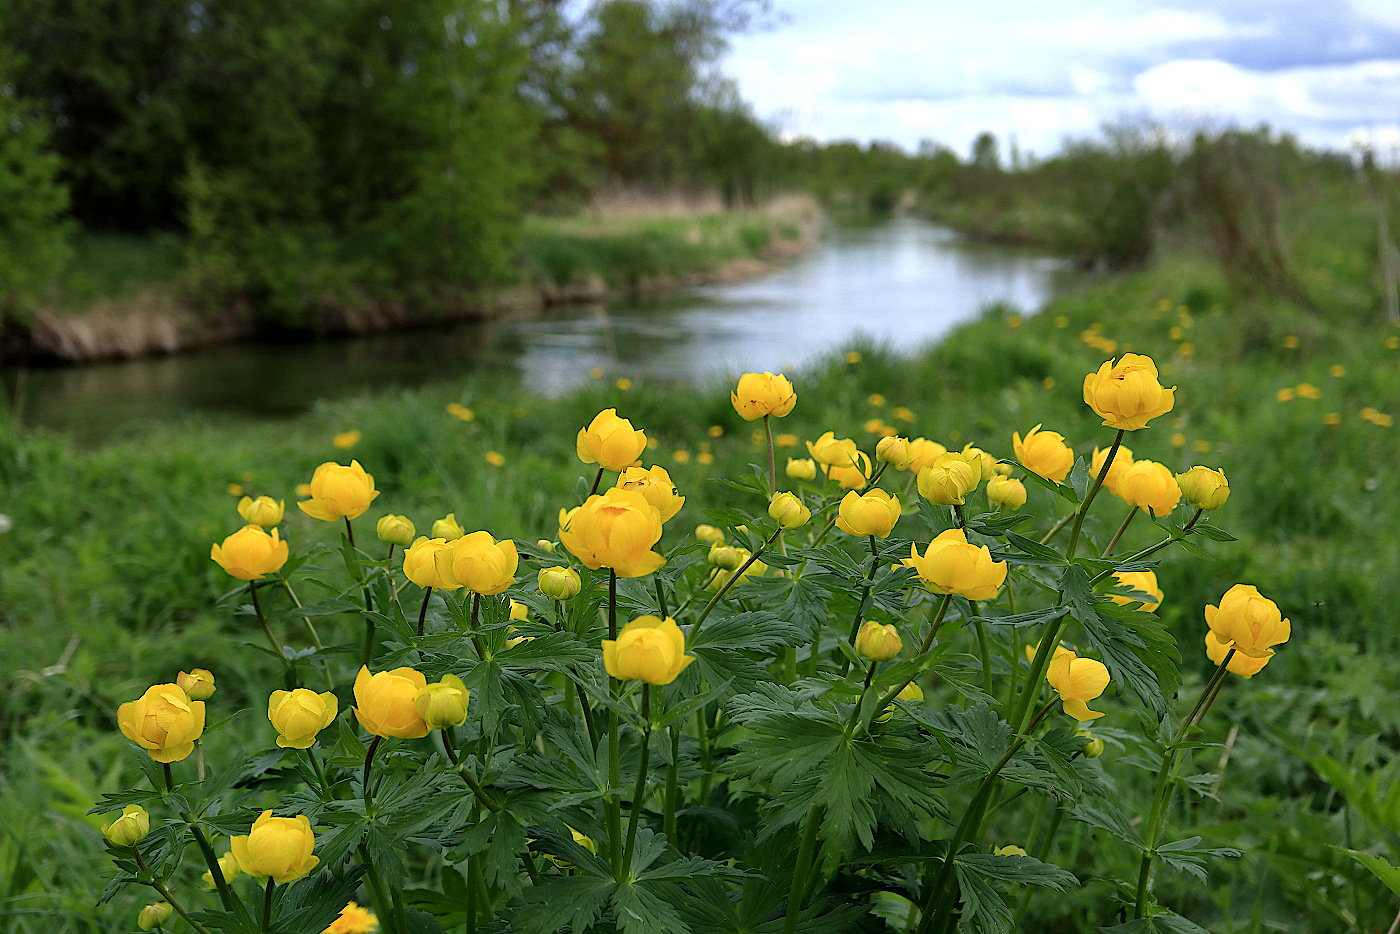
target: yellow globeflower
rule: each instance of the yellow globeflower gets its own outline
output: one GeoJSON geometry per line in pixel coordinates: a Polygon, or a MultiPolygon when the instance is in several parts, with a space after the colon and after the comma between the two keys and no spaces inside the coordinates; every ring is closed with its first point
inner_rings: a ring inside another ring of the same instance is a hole
{"type": "Polygon", "coordinates": [[[256,498],[245,496],[238,503],[237,510],[241,517],[248,523],[268,528],[281,524],[284,514],[284,501],[274,500],[270,497],[264,495],[256,498]]]}
{"type": "Polygon", "coordinates": [[[313,745],[319,732],[329,726],[338,713],[338,700],[332,692],[317,693],[301,687],[290,691],[278,690],[271,693],[268,705],[268,718],[279,734],[277,741],[278,747],[306,749],[313,745]]]}
{"type": "Polygon", "coordinates": [[[900,562],[905,566],[912,568],[930,591],[938,593],[952,593],[970,600],[985,600],[994,598],[1005,579],[1008,568],[1007,563],[993,561],[988,547],[971,545],[961,529],[949,529],[939,535],[927,546],[924,555],[919,555],[916,545],[911,545],[911,557],[900,562]]]}
{"type": "Polygon", "coordinates": [[[1017,461],[1028,470],[1046,479],[1056,482],[1062,481],[1074,465],[1074,455],[1061,434],[1051,431],[1043,431],[1039,423],[1022,438],[1019,433],[1013,433],[1013,449],[1017,461]]]}
{"type": "Polygon", "coordinates": [[[725,540],[725,534],[721,529],[711,525],[704,524],[696,525],[695,532],[696,538],[711,545],[718,544],[723,544],[725,540]]]}
{"type": "Polygon", "coordinates": [[[601,640],[605,669],[611,677],[621,680],[640,680],[653,685],[664,685],[672,683],[682,670],[695,660],[694,656],[684,654],[685,636],[672,618],[661,619],[651,615],[644,615],[631,621],[619,632],[617,640],[601,640]]]}
{"type": "Polygon", "coordinates": [[[298,503],[299,508],[311,517],[325,521],[335,521],[342,518],[353,519],[364,513],[379,493],[375,488],[373,477],[366,472],[356,459],[347,467],[334,462],[326,462],[316,468],[309,486],[311,500],[298,503]]]}
{"type": "Polygon", "coordinates": [[[737,413],[746,420],[751,421],[764,416],[782,417],[790,413],[795,405],[797,397],[791,382],[782,375],[765,372],[744,374],[739,379],[736,390],[731,393],[731,401],[737,413]]]}
{"type": "Polygon", "coordinates": [[[319,859],[312,854],[315,842],[309,819],[304,815],[288,818],[274,816],[272,810],[266,810],[256,819],[248,835],[231,837],[230,848],[241,870],[253,877],[270,877],[276,883],[287,883],[304,877],[319,864],[319,859]]]}
{"type": "Polygon", "coordinates": [[[405,576],[413,583],[421,587],[429,587],[449,591],[458,589],[463,585],[455,576],[452,569],[453,548],[452,544],[440,538],[430,539],[421,535],[404,552],[402,566],[405,576]]]}
{"type": "MultiPolygon", "coordinates": [[[[1147,612],[1156,611],[1163,598],[1163,592],[1159,586],[1154,571],[1149,570],[1140,572],[1120,571],[1114,572],[1113,576],[1118,582],[1117,587],[1126,587],[1139,592],[1151,595],[1151,599],[1144,601],[1141,609],[1147,612]]],[[[1131,597],[1123,594],[1110,594],[1111,599],[1117,603],[1125,605],[1138,602],[1138,598],[1131,597]]]]}
{"type": "Polygon", "coordinates": [[[978,469],[979,475],[979,482],[984,482],[997,475],[998,459],[970,442],[964,446],[961,452],[968,462],[978,469]]]}
{"type": "Polygon", "coordinates": [[[784,474],[790,479],[799,480],[813,480],[816,475],[816,464],[814,460],[809,458],[788,458],[784,474]]]}
{"type": "Polygon", "coordinates": [[[902,648],[902,641],[894,625],[883,625],[874,621],[867,621],[858,633],[854,647],[862,656],[876,662],[888,662],[897,656],[902,648]]]}
{"type": "Polygon", "coordinates": [[[380,518],[376,525],[376,535],[382,542],[402,546],[407,546],[414,540],[416,533],[415,525],[405,516],[389,514],[380,518]]]}
{"type": "Polygon", "coordinates": [[[835,521],[836,527],[843,532],[857,536],[887,537],[901,516],[901,506],[898,498],[876,487],[863,495],[851,490],[842,500],[838,508],[838,515],[835,521]]]}
{"type": "Polygon", "coordinates": [[[1063,653],[1057,652],[1048,666],[1046,674],[1047,681],[1060,697],[1064,712],[1081,722],[1099,718],[1105,714],[1090,709],[1087,703],[1101,696],[1111,680],[1106,666],[1097,660],[1079,657],[1073,652],[1067,650],[1063,653]]]}
{"type": "MultiPolygon", "coordinates": [[[[1103,484],[1112,494],[1121,496],[1119,489],[1119,485],[1124,474],[1134,463],[1134,456],[1132,450],[1124,445],[1120,445],[1103,484]]],[[[1102,470],[1105,459],[1110,448],[1095,448],[1093,452],[1090,469],[1091,478],[1096,478],[1102,470]]]]}
{"type": "Polygon", "coordinates": [[[333,446],[339,449],[348,449],[354,447],[362,438],[362,434],[358,429],[353,429],[335,435],[332,440],[333,446]]]}
{"type": "Polygon", "coordinates": [[[464,530],[455,518],[455,513],[450,512],[445,516],[434,521],[430,527],[429,537],[435,539],[441,539],[447,542],[454,542],[465,534],[464,530]]]}
{"type": "Polygon", "coordinates": [[[138,914],[138,926],[144,930],[152,930],[166,923],[172,915],[172,906],[166,902],[158,902],[143,907],[138,914]]]}
{"type": "Polygon", "coordinates": [[[139,699],[120,705],[117,714],[118,725],[125,736],[143,748],[156,762],[169,763],[184,760],[193,750],[194,741],[202,735],[205,722],[205,704],[201,701],[192,701],[177,684],[158,684],[147,689],[139,699]]]}
{"type": "Polygon", "coordinates": [[[498,542],[487,531],[477,531],[463,537],[452,543],[452,576],[471,592],[486,595],[500,594],[516,581],[514,576],[518,566],[518,554],[514,541],[509,539],[498,542]]]}
{"type": "Polygon", "coordinates": [[[826,431],[814,442],[807,442],[806,445],[813,460],[820,464],[827,466],[850,467],[857,465],[861,456],[855,441],[851,439],[836,439],[833,431],[826,431]]]}
{"type": "Polygon", "coordinates": [[[353,691],[356,704],[353,709],[358,720],[367,731],[376,736],[411,739],[427,736],[429,729],[415,706],[416,698],[428,684],[423,674],[414,669],[406,667],[371,674],[366,666],[362,666],[354,683],[353,691]]]}
{"type": "Polygon", "coordinates": [[[463,725],[466,720],[470,693],[460,678],[452,674],[445,674],[439,682],[427,684],[414,700],[417,711],[429,729],[442,729],[463,725]]]}
{"type": "Polygon", "coordinates": [[[179,671],[175,682],[186,694],[192,700],[205,701],[216,692],[215,676],[207,669],[195,668],[190,672],[179,671]]]}
{"type": "Polygon", "coordinates": [[[560,542],[589,568],[609,567],[622,577],[634,578],[651,574],[665,564],[665,559],[652,549],[662,535],[661,513],[639,491],[614,488],[601,495],[593,495],[581,506],[560,512],[560,542]]]}
{"type": "Polygon", "coordinates": [[[930,465],[919,470],[917,476],[917,487],[921,496],[937,505],[960,505],[964,503],[966,495],[974,491],[979,483],[980,468],[970,463],[962,454],[949,452],[940,456],[930,465]]]}
{"type": "Polygon", "coordinates": [[[1141,429],[1152,419],[1168,412],[1173,408],[1175,387],[1168,389],[1161,387],[1156,363],[1148,356],[1126,352],[1118,362],[1106,361],[1097,372],[1086,375],[1083,388],[1083,400],[1103,420],[1103,424],[1112,428],[1127,430],[1141,429]]]}
{"type": "Polygon", "coordinates": [[[986,490],[989,501],[994,505],[1007,508],[1014,511],[1020,508],[1026,502],[1027,492],[1022,481],[1001,475],[996,475],[987,481],[986,490]]]}
{"type": "Polygon", "coordinates": [[[1290,621],[1283,618],[1277,605],[1263,595],[1252,585],[1236,584],[1227,591],[1220,601],[1219,606],[1209,605],[1205,608],[1205,618],[1209,628],[1227,649],[1232,647],[1252,658],[1267,658],[1273,654],[1272,646],[1287,642],[1291,634],[1290,621]]]}
{"type": "Polygon", "coordinates": [[[1180,503],[1181,491],[1174,475],[1162,464],[1144,459],[1135,462],[1121,477],[1117,495],[1130,504],[1151,511],[1154,516],[1162,516],[1171,512],[1180,503]]]}
{"type": "Polygon", "coordinates": [[[871,475],[871,466],[868,456],[857,450],[855,462],[852,466],[828,465],[823,465],[822,470],[827,479],[836,481],[842,488],[851,489],[864,489],[871,475]]]}
{"type": "Polygon", "coordinates": [[[149,832],[149,814],[139,805],[132,804],[125,807],[121,815],[102,829],[103,836],[114,846],[123,847],[132,847],[146,837],[149,832]]]}
{"type": "Polygon", "coordinates": [[[677,490],[668,472],[664,467],[658,465],[650,468],[637,466],[625,468],[620,474],[615,486],[622,489],[635,490],[641,493],[659,512],[663,523],[669,520],[678,512],[685,502],[685,497],[678,495],[677,490]]]}
{"type": "Polygon", "coordinates": [[[337,917],[321,934],[372,934],[379,930],[378,919],[374,913],[352,901],[345,906],[337,917]]]}
{"type": "Polygon", "coordinates": [[[906,438],[895,436],[891,436],[880,439],[876,447],[876,461],[889,464],[897,470],[906,470],[914,457],[910,441],[906,438]]]}
{"type": "Polygon", "coordinates": [[[630,421],[617,415],[614,407],[601,411],[586,428],[580,429],[576,442],[576,451],[579,458],[585,464],[596,464],[601,468],[618,471],[637,463],[647,444],[647,438],[642,430],[634,429],[630,421]]]}
{"type": "Polygon", "coordinates": [[[288,559],[288,544],[280,539],[278,529],[273,528],[270,533],[259,526],[250,524],[229,536],[221,543],[216,543],[211,546],[210,558],[231,575],[239,579],[252,581],[279,570],[288,559]]]}
{"type": "Polygon", "coordinates": [[[775,520],[782,529],[795,529],[804,525],[811,519],[811,512],[796,495],[790,492],[779,492],[773,497],[768,510],[769,516],[775,520]]]}
{"type": "MultiPolygon", "coordinates": [[[[236,859],[230,849],[216,860],[221,875],[225,883],[231,882],[239,876],[240,870],[236,859]]],[[[217,888],[217,884],[211,871],[205,871],[201,876],[208,890],[212,891],[217,888]]]]}
{"type": "Polygon", "coordinates": [[[910,440],[910,458],[905,468],[900,468],[916,472],[932,464],[941,456],[947,453],[947,448],[938,442],[921,437],[910,440]]]}
{"type": "Polygon", "coordinates": [[[541,569],[538,574],[538,591],[555,600],[570,600],[581,591],[581,578],[577,571],[567,567],[556,566],[541,569]]]}
{"type": "MultiPolygon", "coordinates": [[[[1237,650],[1227,664],[1227,671],[1249,679],[1263,669],[1272,657],[1273,652],[1261,657],[1252,657],[1237,650]]],[[[1224,661],[1229,651],[1229,647],[1220,641],[1213,631],[1207,630],[1205,637],[1206,652],[1211,662],[1218,666],[1224,661]]]]}
{"type": "Polygon", "coordinates": [[[1203,510],[1213,510],[1223,505],[1229,496],[1228,480],[1222,470],[1212,469],[1197,464],[1184,473],[1175,476],[1182,494],[1190,505],[1203,510]]]}

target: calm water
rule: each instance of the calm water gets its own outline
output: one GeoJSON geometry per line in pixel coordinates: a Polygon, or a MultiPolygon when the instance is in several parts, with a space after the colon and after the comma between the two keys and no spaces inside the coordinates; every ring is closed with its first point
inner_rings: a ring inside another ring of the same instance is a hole
{"type": "Polygon", "coordinates": [[[91,441],[131,433],[144,422],[195,413],[217,419],[282,418],[302,412],[319,399],[354,394],[373,388],[449,381],[469,371],[513,372],[531,390],[553,395],[589,379],[589,370],[603,366],[611,375],[699,381],[749,370],[789,370],[862,334],[903,350],[915,350],[995,302],[1006,302],[1032,313],[1049,297],[1061,261],[965,242],[948,230],[911,218],[874,227],[831,229],[812,254],[766,277],[746,282],[680,290],[657,301],[561,311],[541,318],[462,324],[443,329],[290,345],[239,344],[172,357],[91,366],[33,370],[27,374],[23,422],[67,430],[91,441]]]}

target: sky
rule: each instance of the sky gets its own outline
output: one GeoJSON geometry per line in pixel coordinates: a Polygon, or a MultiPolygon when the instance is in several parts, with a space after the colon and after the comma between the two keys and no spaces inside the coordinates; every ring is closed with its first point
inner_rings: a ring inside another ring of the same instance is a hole
{"type": "Polygon", "coordinates": [[[723,67],[760,118],[774,122],[787,137],[892,141],[912,151],[927,138],[965,155],[978,132],[996,133],[1006,154],[1013,140],[1020,151],[1048,157],[1067,139],[1094,138],[1105,124],[1154,120],[1171,130],[1268,124],[1316,147],[1346,150],[1362,139],[1390,162],[1400,153],[1400,0],[1182,0],[1174,3],[1139,0],[775,0],[771,25],[734,38],[723,67]]]}

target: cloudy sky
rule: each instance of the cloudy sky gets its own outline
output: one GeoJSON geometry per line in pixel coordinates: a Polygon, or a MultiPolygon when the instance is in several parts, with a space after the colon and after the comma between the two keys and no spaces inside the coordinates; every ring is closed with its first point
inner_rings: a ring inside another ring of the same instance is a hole
{"type": "Polygon", "coordinates": [[[778,20],[769,28],[735,38],[725,69],[761,117],[775,121],[786,133],[823,139],[891,140],[911,149],[927,138],[966,153],[973,136],[985,129],[1041,155],[1056,151],[1064,138],[1093,136],[1104,123],[1148,115],[1171,126],[1269,123],[1317,146],[1346,149],[1359,134],[1385,154],[1400,148],[1400,0],[978,0],[774,0],[778,20]]]}

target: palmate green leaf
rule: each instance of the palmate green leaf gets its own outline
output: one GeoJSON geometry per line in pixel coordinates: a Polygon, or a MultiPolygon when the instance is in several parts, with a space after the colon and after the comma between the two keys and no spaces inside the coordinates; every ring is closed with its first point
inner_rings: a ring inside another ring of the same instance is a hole
{"type": "Polygon", "coordinates": [[[763,611],[756,611],[726,616],[712,617],[703,625],[691,644],[690,649],[706,647],[762,651],[776,647],[800,644],[810,636],[807,629],[774,613],[763,611]]]}
{"type": "Polygon", "coordinates": [[[1008,463],[1023,470],[1025,474],[1025,479],[1052,491],[1077,506],[1080,502],[1082,497],[1071,486],[1046,479],[1028,469],[1013,459],[1003,459],[1003,463],[1008,463]]]}
{"type": "Polygon", "coordinates": [[[286,896],[278,906],[274,930],[287,932],[320,931],[331,923],[354,895],[364,871],[364,867],[354,866],[341,874],[323,871],[312,878],[292,885],[286,896]]]}
{"type": "Polygon", "coordinates": [[[1097,928],[1098,934],[1211,934],[1207,930],[1181,916],[1166,910],[1162,910],[1147,918],[1134,920],[1121,924],[1097,928]]]}
{"type": "Polygon", "coordinates": [[[959,926],[960,930],[982,932],[986,934],[1010,934],[1014,924],[1012,912],[1000,894],[986,879],[961,862],[955,860],[954,871],[963,903],[963,913],[959,926]]]}
{"type": "Polygon", "coordinates": [[[1027,513],[984,513],[968,518],[967,523],[967,528],[976,533],[994,538],[1003,536],[1007,531],[1031,521],[1032,517],[1027,513]]]}
{"type": "Polygon", "coordinates": [[[986,617],[980,616],[972,618],[971,622],[979,622],[994,626],[1009,626],[1013,628],[1025,628],[1048,623],[1060,618],[1069,612],[1069,607],[1063,605],[1015,614],[995,617],[986,617]]]}
{"type": "Polygon", "coordinates": [[[1104,799],[1097,807],[1081,803],[1069,812],[1071,818],[1106,832],[1140,851],[1145,850],[1146,846],[1131,818],[1124,810],[1110,800],[1104,799]]]}
{"type": "Polygon", "coordinates": [[[1060,891],[1066,891],[1079,884],[1078,879],[1070,872],[1030,856],[1002,856],[986,853],[965,853],[955,858],[955,865],[990,879],[1047,887],[1060,891]]]}
{"type": "Polygon", "coordinates": [[[1239,858],[1242,854],[1240,850],[1232,848],[1209,848],[1200,846],[1202,838],[1197,835],[1182,840],[1157,846],[1157,856],[1162,862],[1178,871],[1190,874],[1203,883],[1207,882],[1206,863],[1207,858],[1239,858]]]}
{"type": "Polygon", "coordinates": [[[771,591],[776,599],[781,600],[779,615],[808,631],[815,625],[824,621],[828,614],[828,604],[832,596],[832,591],[828,585],[840,587],[840,579],[833,575],[814,570],[796,575],[776,579],[771,591]]]}
{"type": "Polygon", "coordinates": [[[609,878],[583,874],[552,876],[542,880],[541,885],[528,887],[523,894],[524,906],[513,916],[512,923],[521,934],[554,934],[561,929],[579,932],[589,930],[602,914],[617,884],[609,878]]]}
{"type": "Polygon", "coordinates": [[[1055,549],[1012,531],[1005,532],[1008,543],[1016,550],[1004,552],[997,558],[1018,564],[1030,564],[1042,566],[1060,566],[1066,563],[1064,556],[1055,549]]]}
{"type": "Polygon", "coordinates": [[[572,666],[589,664],[595,661],[598,655],[598,649],[585,644],[572,634],[564,632],[549,632],[500,651],[494,657],[504,669],[527,671],[549,671],[568,672],[572,666]]]}
{"type": "Polygon", "coordinates": [[[1101,656],[1115,682],[1133,691],[1159,720],[1167,711],[1165,695],[1173,694],[1180,681],[1179,665],[1180,655],[1170,634],[1162,623],[1151,614],[1131,610],[1093,593],[1088,573],[1076,563],[1066,568],[1060,586],[1073,616],[1084,628],[1090,644],[1101,656]]]}
{"type": "Polygon", "coordinates": [[[626,934],[690,934],[690,929],[682,919],[675,906],[686,898],[680,887],[670,883],[643,883],[639,882],[618,884],[610,896],[616,924],[626,934]]]}
{"type": "Polygon", "coordinates": [[[758,781],[770,783],[778,789],[785,788],[823,765],[845,741],[843,724],[835,721],[827,714],[816,715],[794,712],[779,712],[754,721],[749,721],[750,735],[740,741],[737,754],[731,762],[729,771],[742,775],[751,775],[758,781]]]}
{"type": "Polygon", "coordinates": [[[1010,747],[1011,727],[995,715],[987,703],[978,703],[968,708],[950,707],[939,709],[921,708],[917,713],[924,724],[949,742],[955,765],[964,773],[958,776],[958,784],[989,774],[1010,747]]]}

